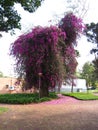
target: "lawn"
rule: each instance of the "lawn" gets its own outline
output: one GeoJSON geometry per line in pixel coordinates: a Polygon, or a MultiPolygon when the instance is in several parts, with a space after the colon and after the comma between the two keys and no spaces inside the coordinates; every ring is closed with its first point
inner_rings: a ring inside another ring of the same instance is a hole
{"type": "Polygon", "coordinates": [[[95,90],[88,90],[89,93],[98,93],[98,89],[93,89],[95,90]]]}
{"type": "Polygon", "coordinates": [[[85,93],[80,92],[76,93],[63,93],[63,95],[68,96],[70,96],[80,100],[98,100],[98,95],[94,95],[94,93],[89,92],[91,93],[85,93]]]}
{"type": "Polygon", "coordinates": [[[8,108],[0,107],[0,114],[2,114],[4,112],[8,111],[8,108]]]}

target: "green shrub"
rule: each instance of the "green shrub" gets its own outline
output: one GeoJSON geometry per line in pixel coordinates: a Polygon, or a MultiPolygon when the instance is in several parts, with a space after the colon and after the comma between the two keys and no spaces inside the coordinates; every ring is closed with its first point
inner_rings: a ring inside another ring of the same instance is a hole
{"type": "Polygon", "coordinates": [[[98,100],[98,96],[97,96],[92,93],[66,93],[68,94],[64,94],[62,95],[69,96],[70,96],[80,100],[98,100]]]}
{"type": "Polygon", "coordinates": [[[57,96],[55,93],[51,93],[50,92],[49,97],[40,98],[39,100],[39,94],[37,93],[32,94],[30,93],[31,94],[23,93],[21,94],[1,94],[0,97],[0,103],[15,104],[22,104],[37,103],[46,101],[50,101],[52,99],[57,98],[57,96]]]}
{"type": "Polygon", "coordinates": [[[52,99],[58,98],[57,94],[55,92],[51,92],[50,94],[49,92],[49,97],[54,98],[52,99]]]}
{"type": "Polygon", "coordinates": [[[44,97],[42,98],[41,99],[40,97],[39,102],[50,101],[52,99],[48,97],[44,97]]]}

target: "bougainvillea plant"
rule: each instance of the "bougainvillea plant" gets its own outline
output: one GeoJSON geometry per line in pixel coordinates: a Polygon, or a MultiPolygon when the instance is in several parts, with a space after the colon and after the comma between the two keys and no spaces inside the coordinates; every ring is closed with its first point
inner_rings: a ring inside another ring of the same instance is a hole
{"type": "Polygon", "coordinates": [[[83,31],[85,27],[85,25],[83,23],[82,19],[77,17],[72,13],[67,13],[69,14],[65,15],[65,17],[61,19],[61,21],[59,23],[59,28],[63,29],[61,30],[65,32],[66,32],[66,36],[65,43],[69,45],[70,44],[78,45],[77,44],[77,39],[83,31]]]}
{"type": "Polygon", "coordinates": [[[24,34],[19,37],[11,46],[10,54],[15,57],[16,61],[16,70],[19,74],[19,75],[24,77],[25,80],[28,84],[27,88],[31,88],[34,86],[35,88],[39,88],[39,75],[40,77],[40,95],[41,97],[45,96],[49,96],[48,95],[49,88],[52,88],[56,86],[57,82],[62,82],[66,77],[69,78],[73,73],[74,75],[77,64],[76,59],[76,55],[73,44],[76,40],[77,35],[82,32],[83,28],[83,24],[82,21],[72,14],[67,14],[62,20],[62,25],[61,22],[60,22],[58,27],[54,26],[47,27],[43,27],[39,26],[32,29],[32,31],[27,34],[24,34]]]}

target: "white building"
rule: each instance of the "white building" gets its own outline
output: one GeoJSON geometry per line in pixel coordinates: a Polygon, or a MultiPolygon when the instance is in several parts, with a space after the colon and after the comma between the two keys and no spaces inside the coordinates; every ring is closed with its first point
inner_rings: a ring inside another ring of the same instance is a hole
{"type": "MultiPolygon", "coordinates": [[[[86,80],[84,79],[75,79],[74,81],[76,85],[74,86],[73,87],[73,92],[86,92],[87,90],[86,84],[86,80]]],[[[72,86],[68,84],[65,85],[63,82],[62,85],[60,89],[60,92],[71,92],[71,90],[72,86]]],[[[58,91],[58,86],[56,86],[56,91],[58,91]]]]}

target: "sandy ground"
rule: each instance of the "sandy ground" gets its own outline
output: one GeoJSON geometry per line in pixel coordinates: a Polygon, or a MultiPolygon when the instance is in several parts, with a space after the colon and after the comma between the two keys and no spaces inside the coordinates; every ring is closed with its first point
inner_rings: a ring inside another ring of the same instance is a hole
{"type": "Polygon", "coordinates": [[[4,113],[0,115],[0,130],[98,130],[98,100],[90,101],[82,101],[74,99],[70,97],[61,97],[60,99],[42,103],[38,104],[20,105],[14,105],[0,104],[0,108],[2,106],[9,108],[9,111],[4,113]]]}

